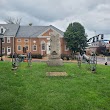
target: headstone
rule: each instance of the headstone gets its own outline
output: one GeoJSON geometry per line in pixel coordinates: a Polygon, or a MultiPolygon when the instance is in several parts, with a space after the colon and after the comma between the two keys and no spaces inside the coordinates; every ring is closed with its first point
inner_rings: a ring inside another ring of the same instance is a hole
{"type": "Polygon", "coordinates": [[[93,51],[90,58],[90,61],[91,71],[94,72],[96,71],[97,59],[97,57],[95,53],[93,51]]]}
{"type": "Polygon", "coordinates": [[[31,63],[32,57],[31,53],[30,51],[27,55],[28,65],[29,67],[32,66],[32,61],[31,63]]]}
{"type": "Polygon", "coordinates": [[[107,65],[107,57],[105,57],[105,65],[107,65]]]}
{"type": "Polygon", "coordinates": [[[13,54],[12,55],[12,70],[16,70],[18,66],[17,54],[15,53],[13,54]]]}
{"type": "Polygon", "coordinates": [[[51,66],[62,66],[63,64],[63,62],[61,58],[60,57],[61,53],[60,52],[60,38],[58,34],[54,32],[50,32],[52,33],[49,35],[51,35],[50,40],[50,53],[49,60],[47,62],[48,65],[51,66]]]}
{"type": "Polygon", "coordinates": [[[82,58],[79,52],[77,56],[78,67],[81,68],[81,64],[82,58]]]}

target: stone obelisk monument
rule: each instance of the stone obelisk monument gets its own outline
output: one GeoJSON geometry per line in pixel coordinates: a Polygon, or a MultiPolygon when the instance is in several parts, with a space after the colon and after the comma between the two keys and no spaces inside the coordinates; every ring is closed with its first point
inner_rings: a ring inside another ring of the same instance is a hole
{"type": "Polygon", "coordinates": [[[50,53],[49,60],[47,62],[48,65],[51,66],[62,66],[63,64],[63,62],[60,56],[61,55],[60,50],[60,45],[61,47],[60,42],[60,38],[58,34],[54,32],[51,32],[50,35],[51,36],[50,39],[50,53]]]}

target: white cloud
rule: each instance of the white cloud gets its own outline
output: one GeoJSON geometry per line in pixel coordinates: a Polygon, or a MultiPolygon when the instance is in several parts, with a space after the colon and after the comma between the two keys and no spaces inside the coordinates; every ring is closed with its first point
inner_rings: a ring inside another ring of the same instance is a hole
{"type": "Polygon", "coordinates": [[[109,15],[110,9],[110,1],[108,0],[94,0],[96,1],[88,0],[76,0],[78,1],[69,0],[63,1],[65,0],[38,0],[34,1],[30,0],[1,0],[0,3],[0,23],[4,22],[3,18],[4,19],[7,18],[9,16],[13,17],[22,18],[22,25],[26,25],[30,23],[31,21],[33,24],[34,25],[48,25],[52,24],[62,30],[65,31],[70,22],[79,22],[85,27],[86,31],[89,36],[93,36],[94,35],[94,31],[96,31],[97,34],[102,33],[103,33],[110,39],[109,35],[110,33],[109,31],[110,27],[110,13],[109,15]]]}

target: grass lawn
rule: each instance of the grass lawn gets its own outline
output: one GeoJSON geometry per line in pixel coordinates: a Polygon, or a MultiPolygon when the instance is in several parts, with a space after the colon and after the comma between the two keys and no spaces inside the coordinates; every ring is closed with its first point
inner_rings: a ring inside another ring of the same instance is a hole
{"type": "Polygon", "coordinates": [[[92,73],[88,70],[88,66],[87,64],[83,64],[80,70],[77,66],[77,64],[71,63],[65,63],[64,66],[58,67],[49,67],[44,63],[33,63],[31,68],[27,67],[27,63],[21,63],[18,69],[19,70],[13,71],[11,69],[11,62],[0,62],[0,110],[110,110],[110,66],[100,65],[97,66],[97,70],[96,73],[92,73]],[[68,76],[62,77],[52,77],[46,76],[46,72],[55,72],[53,71],[61,72],[63,71],[68,73],[68,76]]]}

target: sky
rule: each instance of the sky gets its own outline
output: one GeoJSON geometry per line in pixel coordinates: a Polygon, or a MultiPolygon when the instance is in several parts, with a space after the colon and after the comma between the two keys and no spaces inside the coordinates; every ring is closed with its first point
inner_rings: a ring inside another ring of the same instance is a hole
{"type": "Polygon", "coordinates": [[[0,0],[0,24],[5,23],[5,19],[10,18],[16,18],[21,19],[21,25],[27,25],[30,23],[37,26],[43,26],[52,25],[56,27],[65,32],[69,24],[69,23],[78,22],[82,24],[83,25],[88,36],[88,38],[90,38],[98,34],[104,34],[104,39],[110,40],[110,0],[0,0]]]}

